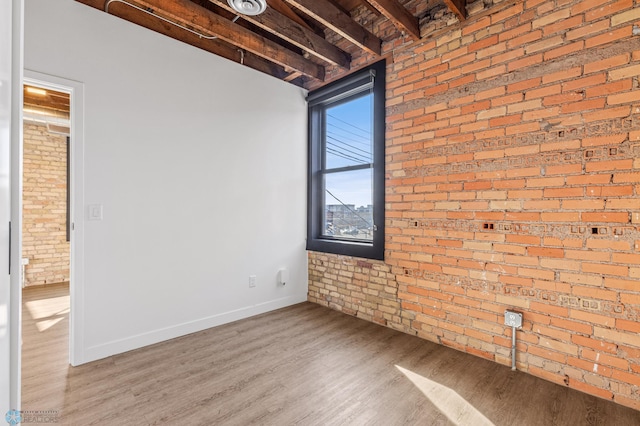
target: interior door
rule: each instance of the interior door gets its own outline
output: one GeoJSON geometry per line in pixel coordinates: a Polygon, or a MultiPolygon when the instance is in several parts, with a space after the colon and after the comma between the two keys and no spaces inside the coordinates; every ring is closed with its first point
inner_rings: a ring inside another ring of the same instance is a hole
{"type": "Polygon", "coordinates": [[[17,154],[12,149],[12,139],[15,146],[19,146],[21,115],[19,105],[21,100],[22,50],[22,26],[23,0],[0,1],[0,416],[4,417],[12,409],[19,409],[19,326],[14,319],[19,319],[19,286],[15,288],[20,273],[14,269],[18,259],[11,259],[11,252],[16,253],[15,241],[11,241],[10,223],[12,212],[12,182],[17,171],[11,169],[12,157],[17,154]]]}
{"type": "Polygon", "coordinates": [[[1,405],[0,412],[2,416],[10,409],[10,377],[11,373],[10,352],[10,284],[9,265],[10,243],[10,161],[11,121],[11,80],[12,10],[12,2],[4,2],[0,3],[0,26],[2,33],[0,37],[0,190],[0,375],[1,379],[0,400],[1,405]]]}

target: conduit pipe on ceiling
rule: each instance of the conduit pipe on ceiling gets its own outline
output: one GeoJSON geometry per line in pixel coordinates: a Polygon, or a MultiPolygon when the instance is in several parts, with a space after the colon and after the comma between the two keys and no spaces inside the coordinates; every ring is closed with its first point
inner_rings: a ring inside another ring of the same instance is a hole
{"type": "MultiPolygon", "coordinates": [[[[106,0],[104,7],[104,11],[109,14],[109,6],[115,2],[122,3],[139,11],[146,13],[159,19],[165,22],[196,35],[201,38],[209,40],[213,40],[218,38],[218,36],[208,36],[177,23],[154,13],[153,11],[142,8],[134,4],[128,2],[124,0],[106,0]]],[[[232,21],[234,23],[238,20],[240,16],[236,15],[232,21]]]]}

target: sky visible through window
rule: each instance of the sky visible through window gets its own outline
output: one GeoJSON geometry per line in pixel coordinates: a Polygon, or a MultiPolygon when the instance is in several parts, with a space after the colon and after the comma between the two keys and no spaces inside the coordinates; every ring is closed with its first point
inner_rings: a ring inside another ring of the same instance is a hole
{"type": "MultiPolygon", "coordinates": [[[[342,104],[326,109],[326,168],[329,169],[373,163],[372,116],[372,93],[342,104]]],[[[326,198],[326,204],[338,204],[342,203],[359,207],[365,207],[372,204],[372,168],[347,172],[328,174],[325,182],[327,191],[326,198]]]]}

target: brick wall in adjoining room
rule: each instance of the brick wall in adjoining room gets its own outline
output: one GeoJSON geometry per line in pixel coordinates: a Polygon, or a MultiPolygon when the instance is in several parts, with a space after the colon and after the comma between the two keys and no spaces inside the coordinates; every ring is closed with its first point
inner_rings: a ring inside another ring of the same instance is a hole
{"type": "Polygon", "coordinates": [[[466,20],[423,36],[422,41],[384,45],[391,56],[387,69],[386,246],[384,262],[309,252],[309,300],[506,365],[510,364],[511,329],[504,326],[504,310],[511,309],[524,313],[524,326],[517,334],[517,369],[640,410],[640,35],[640,0],[530,0],[497,2],[466,20]]]}
{"type": "Polygon", "coordinates": [[[67,149],[65,136],[48,133],[46,126],[34,124],[24,124],[23,209],[23,258],[29,258],[29,263],[25,269],[25,285],[39,285],[65,282],[69,280],[69,244],[66,240],[66,197],[67,149]]]}

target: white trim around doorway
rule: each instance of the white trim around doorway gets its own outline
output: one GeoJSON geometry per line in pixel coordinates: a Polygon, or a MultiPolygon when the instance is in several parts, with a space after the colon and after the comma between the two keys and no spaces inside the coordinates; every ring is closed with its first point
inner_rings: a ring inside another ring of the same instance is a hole
{"type": "Polygon", "coordinates": [[[70,279],[69,362],[73,367],[85,363],[84,349],[84,209],[84,83],[25,69],[24,74],[24,84],[34,85],[46,89],[69,93],[70,97],[70,148],[71,152],[69,168],[70,176],[70,217],[71,221],[70,244],[70,279]]]}

